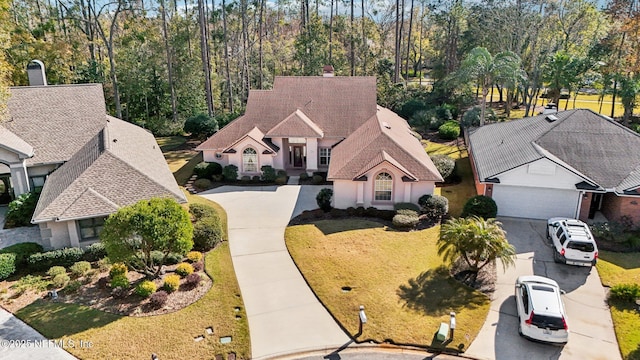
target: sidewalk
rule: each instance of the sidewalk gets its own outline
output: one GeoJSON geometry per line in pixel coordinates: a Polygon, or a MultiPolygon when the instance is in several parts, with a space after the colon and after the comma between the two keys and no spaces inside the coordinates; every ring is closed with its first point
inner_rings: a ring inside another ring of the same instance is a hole
{"type": "Polygon", "coordinates": [[[252,359],[264,359],[279,355],[339,347],[351,340],[336,323],[309,288],[288,253],[284,240],[284,231],[291,217],[307,209],[317,208],[315,196],[322,186],[309,186],[287,185],[288,186],[246,187],[225,186],[199,194],[225,207],[228,219],[230,249],[236,274],[242,294],[248,317],[252,352],[252,359]]]}

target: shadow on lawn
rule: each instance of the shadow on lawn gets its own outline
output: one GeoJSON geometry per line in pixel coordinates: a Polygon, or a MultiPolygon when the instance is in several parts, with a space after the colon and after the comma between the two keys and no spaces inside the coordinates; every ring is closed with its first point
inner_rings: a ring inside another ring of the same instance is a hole
{"type": "Polygon", "coordinates": [[[42,300],[36,300],[35,302],[16,312],[16,316],[37,330],[49,339],[59,338],[76,334],[89,329],[102,327],[112,322],[119,320],[122,316],[111,314],[83,306],[61,303],[54,303],[42,300]]]}
{"type": "Polygon", "coordinates": [[[188,180],[191,175],[193,174],[193,170],[197,164],[203,161],[202,152],[198,152],[195,156],[179,169],[174,172],[174,176],[177,182],[180,186],[184,186],[188,180]]]}
{"type": "Polygon", "coordinates": [[[622,252],[600,251],[599,255],[599,259],[610,263],[620,267],[626,270],[630,270],[640,268],[640,252],[622,252]]]}
{"type": "Polygon", "coordinates": [[[384,227],[384,224],[378,222],[365,219],[357,219],[351,218],[352,219],[328,220],[323,220],[315,222],[314,224],[324,235],[328,235],[336,233],[354,230],[371,229],[376,228],[380,228],[384,227]]]}
{"type": "Polygon", "coordinates": [[[451,311],[457,311],[464,308],[481,306],[487,302],[487,297],[458,283],[450,277],[446,268],[442,266],[422,273],[416,278],[409,279],[407,285],[401,285],[397,291],[397,294],[406,307],[433,316],[440,316],[448,314],[451,311]]]}

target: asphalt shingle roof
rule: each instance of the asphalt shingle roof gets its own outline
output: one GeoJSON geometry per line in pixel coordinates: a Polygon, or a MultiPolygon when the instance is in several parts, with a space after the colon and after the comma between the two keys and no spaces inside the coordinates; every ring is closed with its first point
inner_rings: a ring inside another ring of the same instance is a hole
{"type": "Polygon", "coordinates": [[[275,77],[273,90],[252,90],[249,95],[245,114],[223,128],[200,145],[197,150],[216,149],[225,149],[256,126],[265,134],[299,109],[323,132],[325,138],[345,138],[376,113],[376,77],[275,77]]]}
{"type": "Polygon", "coordinates": [[[33,86],[9,88],[11,95],[7,104],[9,117],[1,125],[34,148],[34,156],[27,160],[27,167],[39,164],[61,163],[68,160],[106,125],[106,110],[102,88],[101,84],[82,84],[78,85],[33,86]]]}
{"type": "Polygon", "coordinates": [[[333,147],[328,176],[329,179],[355,179],[383,162],[387,161],[409,176],[421,181],[434,181],[439,182],[443,180],[437,169],[419,142],[414,136],[407,122],[388,109],[377,106],[377,113],[345,140],[333,147]]]}
{"type": "Polygon", "coordinates": [[[471,150],[479,177],[483,181],[509,170],[545,157],[545,151],[557,158],[602,187],[620,192],[640,186],[640,135],[616,123],[589,110],[578,109],[556,113],[557,121],[546,121],[546,114],[503,123],[495,123],[471,130],[469,137],[471,150]]]}
{"type": "Polygon", "coordinates": [[[26,142],[15,134],[7,129],[0,125],[0,148],[4,148],[8,150],[13,152],[17,152],[22,158],[27,158],[33,156],[33,147],[26,142]]]}
{"type": "Polygon", "coordinates": [[[155,197],[170,197],[180,202],[186,202],[186,198],[177,185],[152,134],[134,125],[112,117],[107,117],[108,121],[103,129],[86,143],[72,158],[49,176],[45,184],[32,221],[35,223],[52,220],[68,220],[108,215],[120,207],[133,204],[140,200],[155,197]]]}

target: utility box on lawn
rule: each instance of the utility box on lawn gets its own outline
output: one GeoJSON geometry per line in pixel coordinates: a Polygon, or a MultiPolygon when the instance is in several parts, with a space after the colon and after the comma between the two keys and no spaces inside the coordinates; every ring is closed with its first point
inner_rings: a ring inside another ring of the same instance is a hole
{"type": "Polygon", "coordinates": [[[449,335],[449,326],[448,324],[443,322],[444,323],[441,323],[438,331],[436,336],[436,340],[442,342],[446,341],[449,335]]]}

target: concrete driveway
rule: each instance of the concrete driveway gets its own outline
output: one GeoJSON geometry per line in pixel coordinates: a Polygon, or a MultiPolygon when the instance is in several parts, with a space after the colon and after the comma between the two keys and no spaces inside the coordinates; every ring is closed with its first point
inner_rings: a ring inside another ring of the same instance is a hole
{"type": "Polygon", "coordinates": [[[517,254],[516,265],[504,271],[499,263],[497,267],[498,274],[496,288],[487,319],[480,332],[465,354],[478,359],[567,359],[616,360],[621,358],[604,290],[601,284],[596,268],[577,267],[554,263],[552,248],[545,235],[546,221],[508,218],[502,218],[503,227],[506,231],[509,242],[515,246],[517,254]],[[567,294],[563,296],[567,312],[570,335],[568,344],[564,347],[535,343],[519,337],[517,330],[517,314],[514,296],[514,283],[518,276],[533,274],[553,278],[567,294]]]}
{"type": "Polygon", "coordinates": [[[224,186],[198,195],[216,202],[225,208],[228,218],[230,250],[235,271],[242,294],[248,318],[253,359],[265,359],[280,355],[313,350],[338,348],[350,342],[349,338],[320,303],[306,283],[289,254],[284,241],[284,231],[290,219],[304,210],[318,208],[314,197],[322,187],[288,185],[277,187],[240,187],[224,186]]]}

